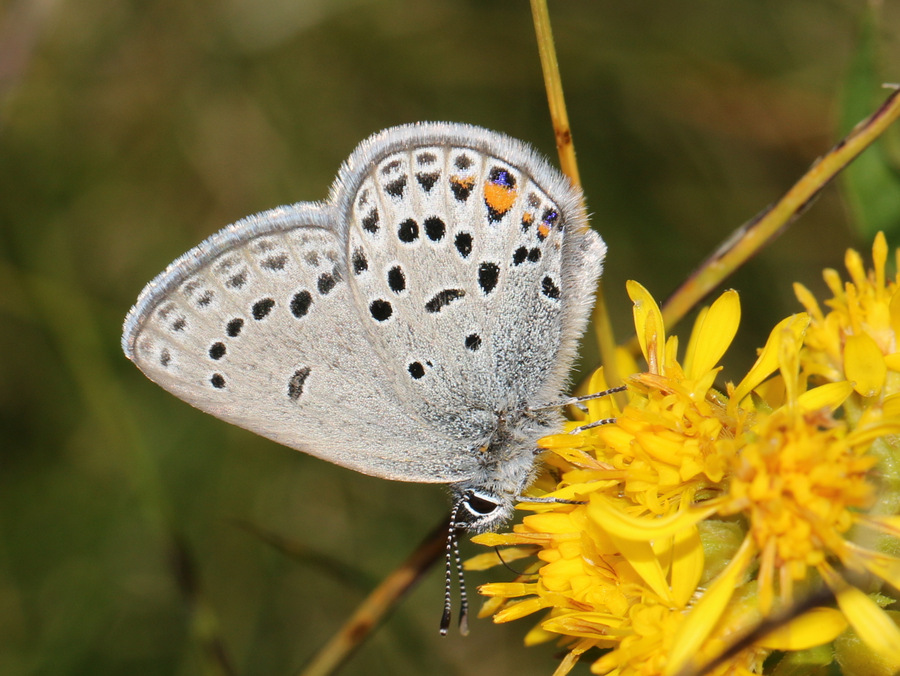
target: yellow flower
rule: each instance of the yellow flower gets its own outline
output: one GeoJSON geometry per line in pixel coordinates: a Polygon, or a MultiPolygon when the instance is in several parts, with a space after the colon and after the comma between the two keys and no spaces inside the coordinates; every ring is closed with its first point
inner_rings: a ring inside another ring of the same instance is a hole
{"type": "MultiPolygon", "coordinates": [[[[850,540],[848,535],[863,527],[900,551],[900,517],[866,515],[878,496],[873,469],[880,459],[870,449],[886,435],[900,433],[900,419],[860,407],[851,419],[843,408],[860,381],[850,384],[835,366],[823,382],[824,368],[810,369],[809,326],[818,322],[814,312],[785,319],[776,326],[753,367],[737,385],[727,383],[724,393],[713,389],[721,360],[737,330],[741,310],[736,292],[727,292],[698,316],[683,359],[679,362],[677,338],[665,336],[662,316],[650,293],[634,282],[627,287],[634,303],[634,321],[647,370],[628,379],[627,399],[621,406],[611,397],[589,401],[586,422],[615,417],[615,423],[543,439],[549,471],[535,484],[535,490],[571,502],[523,504],[534,512],[508,534],[483,534],[474,539],[481,544],[525,547],[522,556],[536,554],[539,561],[519,582],[486,584],[479,591],[490,598],[483,613],[502,623],[541,611],[544,619],[527,635],[528,644],[557,638],[569,651],[556,673],[564,674],[591,648],[603,651],[591,664],[597,674],[675,674],[687,666],[708,664],[763,619],[792,606],[798,585],[805,595],[823,582],[836,596],[839,609],[818,608],[749,643],[744,649],[708,674],[758,674],[772,651],[801,651],[835,640],[850,624],[869,651],[888,665],[900,666],[900,631],[875,601],[839,571],[866,572],[897,587],[900,582],[900,559],[850,540]],[[810,389],[810,377],[825,383],[810,389]]],[[[592,391],[607,389],[601,369],[590,382],[592,391]]],[[[491,566],[491,555],[481,555],[469,567],[491,566]]]]}
{"type": "Polygon", "coordinates": [[[844,262],[852,280],[843,284],[836,270],[826,269],[822,275],[834,297],[824,303],[831,309],[826,315],[810,291],[801,284],[795,284],[795,293],[810,315],[811,321],[806,337],[803,364],[806,374],[830,381],[850,380],[857,393],[864,397],[886,396],[900,392],[900,355],[898,351],[897,335],[900,328],[900,297],[897,280],[887,279],[885,269],[888,253],[887,243],[883,234],[878,232],[873,245],[873,269],[865,271],[861,256],[856,251],[848,250],[844,262]]]}

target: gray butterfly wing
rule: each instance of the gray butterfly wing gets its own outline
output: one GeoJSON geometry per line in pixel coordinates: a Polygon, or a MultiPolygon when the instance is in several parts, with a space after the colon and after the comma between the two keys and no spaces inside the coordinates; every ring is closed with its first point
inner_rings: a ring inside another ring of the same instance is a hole
{"type": "Polygon", "coordinates": [[[336,234],[334,210],[329,205],[299,204],[269,211],[232,224],[180,258],[145,288],[125,322],[122,342],[125,353],[152,380],[195,407],[288,446],[373,476],[422,482],[448,482],[465,478],[469,473],[462,460],[454,465],[453,453],[459,446],[408,414],[358,315],[349,285],[343,243],[336,234]],[[404,443],[405,438],[418,439],[418,444],[404,443]]]}
{"type": "Polygon", "coordinates": [[[604,252],[601,238],[587,230],[578,195],[563,178],[526,147],[499,134],[463,125],[434,124],[393,128],[365,141],[346,162],[326,204],[296,204],[249,217],[223,230],[176,261],[144,290],[125,322],[124,351],[152,380],[196,407],[286,445],[370,475],[420,482],[458,482],[478,474],[480,446],[497,426],[497,412],[519,409],[529,403],[549,403],[559,395],[589,311],[604,252]]]}
{"type": "Polygon", "coordinates": [[[563,176],[521,143],[500,134],[464,125],[426,124],[392,129],[368,140],[348,159],[333,193],[346,234],[351,286],[359,303],[361,320],[398,391],[416,413],[448,434],[467,442],[460,451],[477,455],[478,447],[496,426],[498,412],[519,411],[529,405],[551,403],[559,398],[592,305],[606,247],[589,228],[578,194],[563,176]]]}

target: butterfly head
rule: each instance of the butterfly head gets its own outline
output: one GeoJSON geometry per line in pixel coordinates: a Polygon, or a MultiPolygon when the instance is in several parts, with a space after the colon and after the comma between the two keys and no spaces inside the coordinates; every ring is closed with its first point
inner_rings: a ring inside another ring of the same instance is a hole
{"type": "Polygon", "coordinates": [[[478,533],[495,530],[510,518],[514,509],[514,496],[499,494],[483,489],[468,488],[458,494],[454,503],[455,525],[459,528],[478,533]]]}

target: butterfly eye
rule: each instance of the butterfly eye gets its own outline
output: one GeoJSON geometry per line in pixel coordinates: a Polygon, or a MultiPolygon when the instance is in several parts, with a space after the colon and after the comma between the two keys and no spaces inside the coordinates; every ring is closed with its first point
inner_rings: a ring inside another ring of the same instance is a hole
{"type": "Polygon", "coordinates": [[[501,504],[490,496],[484,495],[470,494],[462,504],[474,515],[480,517],[490,514],[497,510],[501,504]]]}

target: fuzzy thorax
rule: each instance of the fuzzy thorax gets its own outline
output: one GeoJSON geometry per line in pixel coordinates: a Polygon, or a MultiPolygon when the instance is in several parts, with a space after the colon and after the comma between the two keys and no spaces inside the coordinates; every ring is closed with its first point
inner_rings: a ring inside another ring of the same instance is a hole
{"type": "Polygon", "coordinates": [[[477,533],[495,530],[503,525],[512,516],[516,503],[535,478],[536,473],[535,462],[539,452],[537,440],[559,426],[560,418],[556,412],[543,411],[539,414],[531,413],[497,414],[498,425],[488,442],[478,448],[478,469],[470,478],[452,485],[454,522],[453,526],[477,533]]]}

